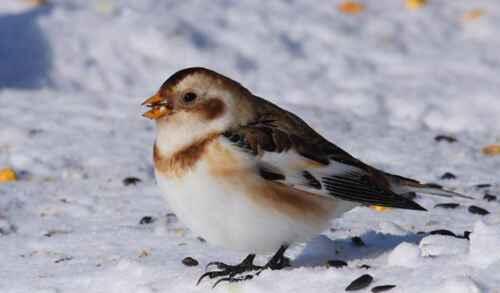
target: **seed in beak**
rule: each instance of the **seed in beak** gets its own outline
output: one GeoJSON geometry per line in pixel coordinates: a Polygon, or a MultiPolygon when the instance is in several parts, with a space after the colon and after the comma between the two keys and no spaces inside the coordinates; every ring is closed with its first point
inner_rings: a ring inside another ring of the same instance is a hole
{"type": "Polygon", "coordinates": [[[152,106],[151,105],[152,109],[144,113],[143,116],[150,119],[155,120],[159,119],[167,115],[171,112],[166,106],[162,105],[160,106],[152,106]]]}
{"type": "Polygon", "coordinates": [[[152,96],[144,101],[141,105],[151,107],[153,107],[162,103],[163,102],[165,102],[165,98],[159,95],[160,94],[156,94],[152,96]]]}

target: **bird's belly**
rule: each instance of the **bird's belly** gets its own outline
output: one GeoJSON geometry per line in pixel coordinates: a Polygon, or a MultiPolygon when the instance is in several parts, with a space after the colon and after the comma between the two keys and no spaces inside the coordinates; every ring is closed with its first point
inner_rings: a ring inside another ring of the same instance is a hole
{"type": "MultiPolygon", "coordinates": [[[[247,190],[236,184],[229,184],[222,178],[212,175],[203,164],[180,178],[170,178],[157,173],[157,181],[168,204],[184,224],[188,226],[193,232],[203,237],[210,243],[232,249],[257,253],[271,253],[284,244],[291,244],[298,241],[303,241],[320,232],[327,227],[330,214],[306,213],[291,213],[278,207],[276,203],[272,205],[260,202],[247,190]]],[[[327,200],[333,205],[334,200],[327,200]]]]}

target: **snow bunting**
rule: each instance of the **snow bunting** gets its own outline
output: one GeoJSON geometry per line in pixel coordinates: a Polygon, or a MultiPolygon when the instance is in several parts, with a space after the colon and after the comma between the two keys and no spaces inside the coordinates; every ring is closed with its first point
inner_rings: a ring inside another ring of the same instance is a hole
{"type": "Polygon", "coordinates": [[[212,263],[220,270],[206,272],[200,279],[219,277],[223,280],[234,281],[252,278],[247,272],[269,268],[279,269],[289,264],[283,255],[288,245],[306,240],[327,228],[330,220],[359,205],[373,205],[415,210],[426,210],[407,196],[415,191],[444,196],[460,195],[435,185],[422,184],[415,180],[393,175],[365,164],[326,139],[316,132],[297,116],[253,94],[239,83],[216,72],[203,68],[187,68],[176,73],[166,80],[155,95],[144,101],[143,105],[151,108],[143,116],[156,121],[156,141],[154,147],[154,163],[157,182],[169,206],[188,227],[211,243],[252,253],[240,265],[229,265],[219,262],[212,263]],[[254,253],[269,253],[278,250],[265,266],[253,265],[254,253]]]}

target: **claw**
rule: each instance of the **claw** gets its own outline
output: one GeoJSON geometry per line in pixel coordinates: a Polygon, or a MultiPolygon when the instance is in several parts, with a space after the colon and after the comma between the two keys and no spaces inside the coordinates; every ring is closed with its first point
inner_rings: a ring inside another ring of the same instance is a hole
{"type": "Polygon", "coordinates": [[[249,254],[239,265],[228,265],[224,263],[220,262],[211,262],[206,265],[205,270],[208,270],[211,266],[215,266],[221,271],[209,271],[204,273],[198,280],[196,284],[199,285],[203,279],[207,277],[211,279],[218,277],[227,276],[229,277],[222,279],[240,279],[235,277],[235,276],[243,273],[255,270],[262,269],[262,267],[256,266],[253,263],[255,256],[254,254],[249,254]]]}
{"type": "Polygon", "coordinates": [[[215,261],[212,262],[209,262],[205,267],[205,271],[207,271],[210,266],[216,266],[218,269],[223,270],[228,268],[230,266],[226,264],[221,262],[215,261]]]}
{"type": "Polygon", "coordinates": [[[226,282],[226,281],[231,283],[234,282],[239,282],[249,280],[253,278],[255,276],[248,274],[250,275],[246,275],[238,277],[230,277],[222,278],[218,280],[213,284],[212,289],[213,289],[219,284],[222,282],[226,282]]]}
{"type": "Polygon", "coordinates": [[[196,283],[196,285],[197,287],[206,276],[210,275],[211,272],[207,272],[203,274],[202,274],[196,283]]]}
{"type": "Polygon", "coordinates": [[[221,276],[223,276],[228,275],[227,271],[210,271],[212,272],[207,272],[202,275],[198,280],[196,284],[197,285],[199,285],[202,280],[206,277],[208,276],[211,279],[221,276]]]}
{"type": "Polygon", "coordinates": [[[254,265],[255,254],[248,255],[240,264],[234,265],[228,265],[224,263],[216,261],[214,262],[209,262],[205,267],[205,273],[201,275],[196,284],[199,285],[203,279],[207,277],[211,279],[222,277],[213,284],[212,289],[222,282],[237,282],[249,280],[259,275],[262,271],[267,269],[278,270],[288,266],[290,266],[290,260],[283,255],[288,246],[282,246],[268,262],[265,266],[260,266],[254,265]],[[216,266],[218,270],[216,271],[208,271],[211,266],[216,266]]]}

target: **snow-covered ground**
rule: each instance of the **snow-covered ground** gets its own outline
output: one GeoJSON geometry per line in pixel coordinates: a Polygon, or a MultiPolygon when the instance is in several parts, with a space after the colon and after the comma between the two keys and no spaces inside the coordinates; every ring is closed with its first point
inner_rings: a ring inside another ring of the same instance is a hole
{"type": "Polygon", "coordinates": [[[253,281],[218,286],[213,292],[341,292],[354,279],[366,273],[374,277],[373,285],[397,285],[391,292],[500,292],[500,200],[484,201],[484,193],[500,196],[500,156],[490,157],[480,153],[482,146],[500,142],[500,5],[496,1],[434,0],[415,12],[406,8],[403,0],[364,1],[365,10],[356,15],[342,14],[337,7],[340,1],[261,1],[49,0],[49,4],[35,7],[27,0],[1,0],[0,5],[0,168],[11,167],[19,174],[19,181],[0,185],[0,292],[210,292],[210,281],[194,286],[206,263],[215,260],[237,263],[245,253],[225,250],[199,240],[165,206],[152,176],[151,151],[154,125],[142,117],[140,104],[171,74],[184,66],[206,66],[235,78],[255,92],[300,115],[322,134],[364,161],[394,173],[438,183],[473,196],[475,200],[452,200],[462,205],[452,210],[433,206],[450,201],[426,196],[416,198],[429,212],[399,211],[377,212],[368,208],[358,208],[331,222],[332,229],[308,243],[289,250],[295,266],[290,270],[264,272],[253,281]],[[447,229],[460,236],[470,230],[470,239],[427,234],[436,229],[447,229]],[[345,260],[349,265],[339,269],[322,265],[331,259],[345,260]],[[469,205],[482,207],[491,213],[483,216],[468,212],[469,205]],[[201,264],[190,268],[180,261],[187,256],[195,257],[201,264]],[[484,14],[475,19],[464,21],[464,14],[478,9],[484,14]],[[457,142],[434,141],[438,134],[453,135],[457,142]],[[123,179],[130,176],[142,179],[136,184],[124,185],[123,179]],[[356,247],[350,238],[359,235],[366,245],[356,247]],[[452,172],[458,178],[449,180],[439,179],[444,172],[452,172]],[[144,216],[152,216],[152,223],[139,223],[144,216]],[[475,188],[475,184],[491,183],[487,188],[475,188]]]}

